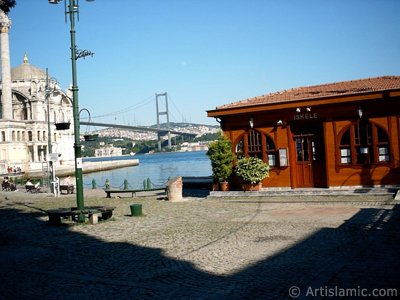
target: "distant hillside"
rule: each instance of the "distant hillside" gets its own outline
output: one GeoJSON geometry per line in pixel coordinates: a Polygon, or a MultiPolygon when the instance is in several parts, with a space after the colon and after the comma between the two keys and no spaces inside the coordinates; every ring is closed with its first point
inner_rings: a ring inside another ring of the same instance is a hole
{"type": "MultiPolygon", "coordinates": [[[[113,137],[128,138],[134,140],[153,140],[157,139],[157,135],[155,132],[137,131],[130,130],[126,129],[112,128],[108,128],[96,131],[101,137],[113,137]]],[[[181,123],[170,122],[170,130],[196,134],[197,139],[203,135],[216,133],[221,128],[217,125],[209,125],[188,123],[179,122],[181,123]]],[[[165,123],[159,125],[162,128],[167,128],[167,124],[165,123]]],[[[152,128],[157,128],[157,124],[148,127],[152,128]]]]}
{"type": "MultiPolygon", "coordinates": [[[[170,127],[174,129],[177,128],[197,128],[206,127],[219,129],[220,128],[219,125],[209,125],[192,123],[180,122],[170,122],[170,127]]],[[[167,127],[167,123],[162,123],[161,122],[160,127],[165,128],[167,127]]],[[[154,128],[157,128],[157,124],[155,124],[148,127],[154,128]]]]}

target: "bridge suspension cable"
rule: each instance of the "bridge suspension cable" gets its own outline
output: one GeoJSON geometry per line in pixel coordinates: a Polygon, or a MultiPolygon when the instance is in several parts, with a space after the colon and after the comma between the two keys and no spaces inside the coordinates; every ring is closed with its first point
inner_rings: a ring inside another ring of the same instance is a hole
{"type": "MultiPolygon", "coordinates": [[[[168,97],[169,99],[173,105],[175,109],[176,109],[180,116],[182,121],[186,119],[185,118],[181,111],[180,111],[178,107],[173,100],[169,94],[168,93],[168,97]]],[[[179,122],[172,112],[170,112],[170,113],[175,120],[175,121],[179,122]]]]}
{"type": "MultiPolygon", "coordinates": [[[[149,104],[154,103],[155,100],[154,95],[152,95],[141,101],[125,108],[121,109],[101,115],[92,116],[91,119],[98,119],[113,116],[116,120],[117,115],[121,115],[131,111],[136,110],[149,104]]],[[[173,120],[176,122],[186,122],[186,119],[182,112],[179,109],[177,105],[170,96],[168,93],[168,97],[173,106],[175,111],[178,112],[178,119],[175,115],[171,110],[169,110],[169,114],[171,115],[173,120]]],[[[85,120],[88,118],[86,117],[82,117],[81,120],[85,120]]]]}
{"type": "Polygon", "coordinates": [[[142,107],[154,101],[154,96],[151,96],[145,99],[140,102],[130,106],[116,111],[101,115],[91,117],[93,118],[91,119],[107,117],[109,116],[113,116],[125,113],[142,107]]]}

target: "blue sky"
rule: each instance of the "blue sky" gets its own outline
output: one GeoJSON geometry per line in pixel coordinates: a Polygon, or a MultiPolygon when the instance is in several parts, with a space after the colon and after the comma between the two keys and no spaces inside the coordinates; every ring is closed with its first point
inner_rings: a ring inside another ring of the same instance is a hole
{"type": "MultiPolygon", "coordinates": [[[[206,111],[220,105],[276,91],[302,86],[387,75],[400,75],[400,1],[396,0],[166,0],[121,0],[88,2],[80,0],[80,20],[76,25],[76,42],[79,49],[91,50],[96,55],[77,61],[79,96],[79,107],[90,110],[93,121],[137,125],[151,125],[156,123],[155,94],[167,92],[169,99],[170,121],[183,121],[205,124],[218,124],[215,120],[206,116],[206,111]]],[[[9,14],[13,23],[10,34],[11,68],[21,65],[25,51],[29,58],[29,63],[43,69],[48,68],[51,75],[56,78],[64,89],[72,82],[70,54],[70,24],[64,22],[64,4],[50,5],[47,0],[17,0],[17,5],[9,14]]]]}

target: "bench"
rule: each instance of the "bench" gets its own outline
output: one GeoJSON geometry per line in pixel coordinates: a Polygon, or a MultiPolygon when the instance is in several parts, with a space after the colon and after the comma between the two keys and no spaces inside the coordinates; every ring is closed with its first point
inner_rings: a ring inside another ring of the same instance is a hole
{"type": "Polygon", "coordinates": [[[96,224],[98,220],[99,215],[102,220],[105,220],[111,218],[113,213],[114,207],[102,206],[94,206],[90,207],[86,207],[83,211],[79,211],[76,207],[70,208],[64,208],[49,210],[46,211],[49,217],[49,223],[53,225],[61,225],[61,219],[67,219],[76,221],[77,217],[82,213],[88,218],[91,224],[96,224]]]}
{"type": "Polygon", "coordinates": [[[74,185],[63,185],[63,184],[59,186],[60,192],[62,195],[64,191],[65,192],[67,193],[65,194],[73,194],[74,192],[74,185]]]}
{"type": "Polygon", "coordinates": [[[9,182],[4,182],[3,180],[2,185],[2,190],[5,191],[11,191],[11,186],[9,182]]]}
{"type": "Polygon", "coordinates": [[[2,191],[15,191],[17,189],[15,184],[13,183],[8,182],[4,181],[2,183],[2,191]]]}
{"type": "Polygon", "coordinates": [[[131,193],[133,198],[135,195],[136,197],[136,193],[141,192],[161,191],[167,192],[166,191],[166,187],[155,187],[157,188],[141,189],[107,189],[105,190],[107,199],[108,198],[111,198],[111,194],[118,193],[131,193]]]}
{"type": "Polygon", "coordinates": [[[25,185],[26,191],[27,192],[36,193],[40,191],[40,187],[39,186],[37,187],[34,185],[25,185]]]}

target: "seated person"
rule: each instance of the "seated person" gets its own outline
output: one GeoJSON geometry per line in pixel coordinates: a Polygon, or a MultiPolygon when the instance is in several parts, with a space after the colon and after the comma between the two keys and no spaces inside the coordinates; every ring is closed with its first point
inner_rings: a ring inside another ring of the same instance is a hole
{"type": "Polygon", "coordinates": [[[11,191],[17,191],[16,185],[14,183],[10,183],[10,187],[11,191]]]}
{"type": "Polygon", "coordinates": [[[41,184],[38,182],[35,184],[33,184],[29,178],[28,178],[26,182],[26,186],[32,186],[37,190],[41,189],[40,188],[39,185],[41,184]]]}
{"type": "Polygon", "coordinates": [[[16,190],[16,185],[14,183],[10,182],[8,177],[6,177],[8,176],[4,177],[4,179],[2,183],[2,190],[6,190],[7,192],[7,190],[16,191],[17,189],[16,190]]]}
{"type": "Polygon", "coordinates": [[[10,185],[10,181],[9,183],[8,177],[4,177],[2,184],[2,190],[7,190],[11,188],[10,185]]]}
{"type": "Polygon", "coordinates": [[[62,181],[60,188],[62,191],[66,191],[68,195],[69,194],[73,194],[74,192],[74,186],[71,179],[71,176],[65,177],[62,181]]]}
{"type": "Polygon", "coordinates": [[[66,177],[64,180],[63,178],[62,185],[66,185],[69,186],[73,185],[71,181],[71,176],[66,177]]]}

